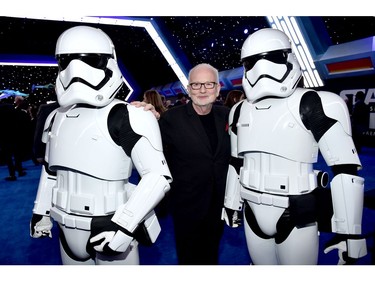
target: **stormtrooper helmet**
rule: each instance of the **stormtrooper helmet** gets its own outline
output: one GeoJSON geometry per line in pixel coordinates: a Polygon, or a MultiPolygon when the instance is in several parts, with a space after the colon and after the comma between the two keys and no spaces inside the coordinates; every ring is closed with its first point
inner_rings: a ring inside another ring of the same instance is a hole
{"type": "Polygon", "coordinates": [[[302,76],[301,68],[295,56],[292,52],[290,40],[286,34],[279,30],[270,28],[266,28],[257,31],[250,35],[245,41],[241,50],[241,61],[244,68],[244,72],[242,80],[242,84],[247,98],[250,102],[255,102],[265,97],[286,97],[292,94],[302,76]]]}
{"type": "Polygon", "coordinates": [[[61,34],[57,41],[55,53],[59,68],[56,83],[56,93],[59,104],[63,107],[81,103],[99,107],[107,106],[113,100],[123,84],[123,77],[117,63],[114,46],[110,38],[100,29],[87,26],[77,26],[67,30],[61,34]]]}

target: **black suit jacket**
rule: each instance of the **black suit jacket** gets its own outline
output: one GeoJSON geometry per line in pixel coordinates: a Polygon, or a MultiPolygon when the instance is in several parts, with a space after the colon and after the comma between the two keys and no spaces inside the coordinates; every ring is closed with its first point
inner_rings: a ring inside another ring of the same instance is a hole
{"type": "Polygon", "coordinates": [[[229,108],[222,106],[213,106],[213,111],[218,139],[216,151],[212,151],[208,137],[198,115],[193,108],[191,101],[185,105],[168,109],[162,116],[159,121],[164,148],[164,152],[173,178],[169,199],[172,213],[182,219],[187,220],[195,220],[210,215],[220,220],[220,215],[224,200],[227,171],[230,157],[230,139],[228,133],[228,120],[229,108]]]}

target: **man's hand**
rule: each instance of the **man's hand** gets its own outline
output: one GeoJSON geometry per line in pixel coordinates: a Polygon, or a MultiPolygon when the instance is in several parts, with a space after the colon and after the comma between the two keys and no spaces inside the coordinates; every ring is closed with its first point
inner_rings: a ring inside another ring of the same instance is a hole
{"type": "Polygon", "coordinates": [[[144,110],[147,111],[151,111],[154,115],[157,120],[161,119],[160,118],[160,114],[156,111],[155,107],[151,104],[145,102],[135,101],[134,101],[129,104],[136,106],[134,107],[144,107],[144,110]]]}
{"type": "Polygon", "coordinates": [[[53,224],[49,216],[45,216],[36,214],[33,214],[30,224],[30,236],[34,238],[43,238],[47,237],[52,238],[52,235],[51,230],[53,226],[53,224]]]}
{"type": "Polygon", "coordinates": [[[241,212],[236,210],[234,210],[227,208],[224,207],[222,210],[222,220],[226,220],[225,221],[227,225],[233,228],[235,228],[241,225],[242,223],[241,212]]]}

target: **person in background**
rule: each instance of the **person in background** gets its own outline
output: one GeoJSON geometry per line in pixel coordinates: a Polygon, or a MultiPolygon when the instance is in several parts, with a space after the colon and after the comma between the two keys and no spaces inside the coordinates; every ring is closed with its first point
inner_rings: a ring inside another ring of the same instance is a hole
{"type": "MultiPolygon", "coordinates": [[[[16,174],[16,170],[13,162],[14,140],[15,132],[14,134],[15,126],[15,119],[16,114],[14,106],[9,102],[5,99],[2,99],[0,105],[0,120],[7,120],[7,122],[0,122],[0,149],[2,161],[7,165],[8,169],[9,176],[3,178],[7,181],[13,181],[17,180],[16,174]]],[[[18,168],[19,172],[23,173],[22,172],[22,166],[18,168]]]]}
{"type": "Polygon", "coordinates": [[[170,99],[166,99],[164,104],[166,108],[170,108],[173,107],[172,101],[170,99]]]}
{"type": "Polygon", "coordinates": [[[29,148],[31,156],[31,159],[35,165],[39,165],[39,163],[35,157],[34,155],[33,148],[34,137],[37,119],[36,116],[37,116],[38,108],[40,108],[36,105],[32,104],[28,106],[28,113],[30,117],[30,131],[28,143],[29,143],[30,148],[29,148]]]}
{"type": "Polygon", "coordinates": [[[177,106],[181,105],[186,104],[188,100],[184,93],[178,93],[177,96],[177,98],[173,106],[177,106]]]}
{"type": "Polygon", "coordinates": [[[240,101],[244,99],[245,95],[243,91],[239,90],[231,90],[227,95],[225,100],[224,105],[230,108],[232,108],[234,104],[235,104],[240,101]]]}
{"type": "Polygon", "coordinates": [[[160,114],[164,113],[167,109],[164,105],[163,103],[161,94],[156,90],[148,90],[144,92],[143,97],[143,102],[148,103],[153,105],[156,111],[160,114]]]}
{"type": "MultiPolygon", "coordinates": [[[[22,162],[23,162],[32,158],[32,144],[33,130],[32,126],[31,117],[28,111],[29,105],[29,101],[21,96],[16,96],[14,101],[14,105],[16,110],[15,136],[15,140],[16,150],[14,155],[14,159],[15,163],[20,162],[20,168],[15,168],[18,170],[20,169],[19,176],[23,176],[26,175],[25,169],[22,166],[22,162]]],[[[14,166],[18,167],[18,163],[14,166]]]]}
{"type": "Polygon", "coordinates": [[[50,101],[45,104],[41,104],[38,109],[36,116],[36,121],[34,133],[33,144],[33,157],[36,159],[37,163],[41,164],[45,161],[44,160],[46,145],[42,140],[42,136],[45,122],[50,113],[59,107],[59,105],[57,101],[50,101]]]}
{"type": "Polygon", "coordinates": [[[364,134],[369,128],[370,109],[369,105],[365,103],[365,93],[362,91],[358,91],[355,96],[355,102],[352,108],[352,127],[353,139],[357,152],[360,153],[363,146],[365,142],[365,138],[364,134]]]}
{"type": "Polygon", "coordinates": [[[217,105],[224,105],[224,98],[222,94],[219,94],[219,95],[216,100],[214,104],[217,105]]]}
{"type": "Polygon", "coordinates": [[[172,215],[175,237],[178,262],[181,265],[211,265],[218,264],[219,245],[225,225],[221,219],[221,207],[223,203],[226,179],[230,156],[230,140],[227,131],[229,109],[226,107],[213,105],[220,92],[220,88],[218,70],[208,64],[199,64],[189,71],[189,84],[187,88],[191,101],[186,104],[171,108],[162,115],[159,122],[165,154],[173,179],[169,196],[169,209],[172,215]]]}
{"type": "Polygon", "coordinates": [[[172,107],[172,102],[169,98],[168,100],[164,95],[161,95],[162,102],[164,106],[164,107],[168,109],[168,108],[172,107]]]}
{"type": "Polygon", "coordinates": [[[0,147],[1,145],[1,151],[8,168],[9,176],[4,179],[7,181],[13,181],[17,180],[16,173],[17,172],[19,177],[25,176],[27,174],[24,170],[22,162],[28,156],[28,150],[29,146],[27,142],[31,124],[30,118],[27,112],[27,108],[28,104],[24,98],[20,96],[15,96],[13,107],[10,103],[4,102],[1,107],[1,120],[5,120],[7,121],[2,123],[0,147]]]}

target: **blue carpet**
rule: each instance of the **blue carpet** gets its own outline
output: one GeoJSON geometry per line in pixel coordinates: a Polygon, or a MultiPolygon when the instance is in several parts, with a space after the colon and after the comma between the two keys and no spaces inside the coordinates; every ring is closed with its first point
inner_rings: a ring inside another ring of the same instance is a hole
{"type": "MultiPolygon", "coordinates": [[[[0,265],[60,265],[61,261],[59,253],[58,232],[57,225],[53,226],[53,239],[34,239],[29,236],[29,223],[38,184],[41,167],[34,165],[32,161],[25,161],[24,165],[27,175],[9,183],[3,179],[8,175],[6,166],[0,166],[0,204],[1,208],[0,217],[1,224],[0,241],[2,248],[0,252],[0,265]]],[[[365,178],[366,196],[365,195],[366,204],[363,217],[363,232],[367,237],[367,242],[369,254],[358,261],[358,265],[369,265],[374,264],[373,255],[374,250],[375,216],[375,181],[375,148],[364,148],[360,156],[364,168],[359,173],[365,178]]],[[[149,247],[140,246],[141,265],[176,265],[177,263],[174,245],[173,231],[170,216],[160,218],[162,231],[156,243],[149,247]]],[[[226,226],[221,245],[219,261],[221,265],[249,265],[251,261],[248,255],[243,227],[232,229],[226,226]]],[[[335,265],[337,261],[337,253],[324,254],[320,248],[319,265],[335,265]]],[[[332,234],[320,233],[320,244],[322,245],[331,238],[332,234]]],[[[321,169],[327,169],[320,159],[317,167],[321,169]]]]}

